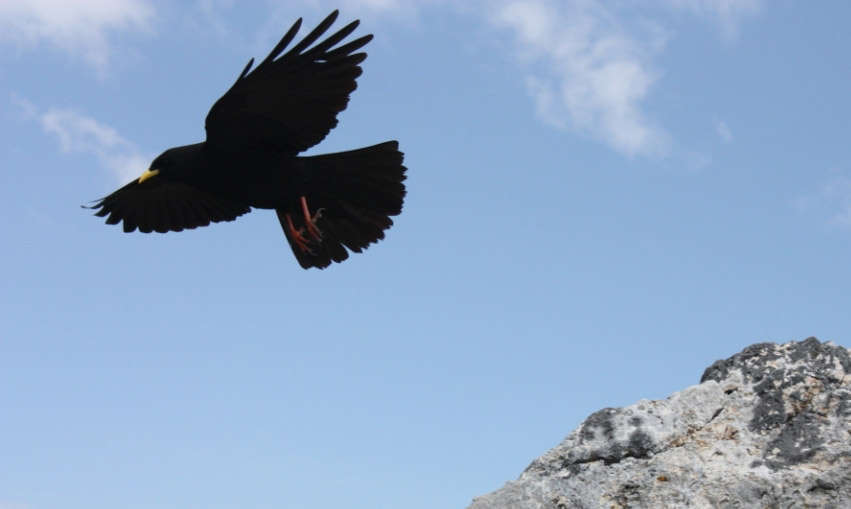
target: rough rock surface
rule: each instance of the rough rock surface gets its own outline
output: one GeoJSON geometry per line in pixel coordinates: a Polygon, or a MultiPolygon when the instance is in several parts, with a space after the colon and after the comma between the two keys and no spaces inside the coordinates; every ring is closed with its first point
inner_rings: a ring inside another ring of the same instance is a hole
{"type": "Polygon", "coordinates": [[[559,445],[532,462],[517,480],[507,483],[502,489],[475,499],[469,509],[674,508],[851,508],[851,354],[843,347],[810,338],[802,342],[753,344],[731,358],[715,362],[702,374],[701,383],[657,401],[643,400],[625,408],[606,408],[591,415],[559,445]]]}

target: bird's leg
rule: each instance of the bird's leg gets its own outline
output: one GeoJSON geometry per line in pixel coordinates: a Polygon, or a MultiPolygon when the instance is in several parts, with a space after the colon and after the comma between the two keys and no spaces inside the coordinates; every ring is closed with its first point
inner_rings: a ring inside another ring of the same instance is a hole
{"type": "Polygon", "coordinates": [[[300,200],[302,211],[304,215],[305,223],[307,231],[316,241],[322,241],[322,234],[316,225],[316,221],[321,217],[322,209],[317,210],[316,214],[312,216],[309,211],[306,198],[305,196],[301,196],[300,200]]]}
{"type": "Polygon", "coordinates": [[[302,234],[304,230],[303,228],[297,229],[294,225],[291,217],[289,213],[284,216],[286,217],[287,227],[294,243],[301,251],[310,254],[314,254],[313,250],[309,246],[309,242],[302,234]]]}

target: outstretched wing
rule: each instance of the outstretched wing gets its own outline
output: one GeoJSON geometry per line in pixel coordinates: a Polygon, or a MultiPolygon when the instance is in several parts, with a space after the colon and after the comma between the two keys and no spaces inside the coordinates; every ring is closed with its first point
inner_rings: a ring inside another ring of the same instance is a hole
{"type": "Polygon", "coordinates": [[[253,71],[249,72],[253,63],[251,59],[234,84],[212,107],[206,119],[207,144],[222,150],[231,151],[256,148],[271,149],[284,153],[294,155],[320,142],[337,123],[336,115],[346,108],[350,93],[356,89],[356,78],[363,72],[359,65],[366,57],[366,53],[353,53],[372,40],[372,35],[366,35],[336,48],[331,49],[353,32],[360,22],[354,21],[313,47],[308,48],[327,31],[339,15],[336,9],[302,40],[285,53],[280,55],[293,39],[301,26],[301,18],[295,23],[271,52],[253,71]]]}
{"type": "Polygon", "coordinates": [[[231,221],[243,214],[250,212],[250,206],[230,201],[182,183],[156,177],[140,184],[135,180],[87,208],[98,209],[97,216],[106,217],[106,224],[119,224],[123,219],[123,228],[125,232],[133,232],[136,228],[145,233],[156,232],[180,231],[208,225],[212,222],[231,221]]]}

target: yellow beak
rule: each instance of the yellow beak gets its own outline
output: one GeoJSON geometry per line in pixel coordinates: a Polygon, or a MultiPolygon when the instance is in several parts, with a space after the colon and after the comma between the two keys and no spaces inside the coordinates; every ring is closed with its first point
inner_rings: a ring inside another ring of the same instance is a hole
{"type": "Polygon", "coordinates": [[[137,182],[140,184],[152,177],[153,177],[159,174],[159,170],[153,169],[155,170],[147,170],[139,177],[137,182]]]}

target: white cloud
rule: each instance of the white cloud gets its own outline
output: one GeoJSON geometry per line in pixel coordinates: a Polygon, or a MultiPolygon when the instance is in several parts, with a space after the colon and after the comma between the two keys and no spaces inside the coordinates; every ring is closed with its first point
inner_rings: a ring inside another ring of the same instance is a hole
{"type": "Polygon", "coordinates": [[[59,141],[60,147],[64,152],[77,152],[93,154],[98,158],[102,165],[112,173],[120,183],[126,182],[142,173],[148,166],[150,159],[142,155],[133,144],[122,137],[116,130],[89,117],[68,109],[51,108],[39,115],[39,120],[45,132],[55,135],[59,141]]]}
{"type": "Polygon", "coordinates": [[[44,130],[57,136],[62,150],[66,152],[106,152],[129,144],[112,128],[99,123],[93,119],[77,113],[72,110],[51,108],[39,116],[44,130]]]}
{"type": "MultiPolygon", "coordinates": [[[[520,64],[526,74],[525,82],[538,116],[549,125],[586,133],[628,156],[664,156],[670,152],[673,141],[668,131],[656,123],[647,112],[645,103],[662,73],[654,64],[654,57],[664,49],[669,39],[669,31],[654,21],[637,18],[627,4],[605,2],[601,0],[489,0],[476,3],[481,9],[459,8],[466,12],[480,12],[492,26],[512,31],[520,64]]],[[[761,0],[668,0],[653,5],[663,11],[685,11],[717,22],[725,38],[730,40],[734,38],[743,19],[761,11],[761,0]]],[[[382,11],[413,11],[424,6],[440,4],[442,0],[345,0],[343,5],[382,11]]],[[[716,129],[723,142],[732,142],[733,134],[725,122],[717,122],[716,129]]],[[[325,4],[320,0],[308,0],[312,5],[325,4]]],[[[642,14],[654,12],[645,8],[642,14]]]]}
{"type": "Polygon", "coordinates": [[[733,135],[730,129],[724,121],[718,121],[716,125],[716,131],[719,136],[724,143],[729,143],[733,141],[733,135]]]}
{"type": "Polygon", "coordinates": [[[11,100],[24,116],[38,122],[46,133],[55,136],[62,151],[69,153],[82,153],[94,155],[102,166],[114,176],[118,183],[125,183],[142,173],[148,167],[151,157],[144,155],[130,142],[124,138],[113,128],[71,109],[51,108],[42,112],[28,100],[13,94],[11,100]]]}
{"type": "Polygon", "coordinates": [[[668,4],[675,8],[689,11],[697,15],[710,18],[719,24],[725,39],[732,40],[737,36],[740,24],[744,18],[757,14],[761,9],[762,0],[667,0],[668,4]]]}
{"type": "Polygon", "coordinates": [[[527,87],[535,102],[538,114],[550,124],[588,133],[627,155],[663,155],[669,150],[670,138],[666,131],[652,122],[644,112],[641,106],[659,75],[650,62],[652,55],[664,45],[664,35],[658,31],[650,31],[642,38],[630,34],[601,3],[593,0],[564,1],[544,0],[518,0],[503,3],[495,12],[491,20],[494,25],[511,29],[519,46],[521,58],[536,67],[527,78],[527,87]]]}
{"type": "Polygon", "coordinates": [[[24,46],[35,45],[44,42],[62,50],[81,57],[101,72],[105,70],[111,55],[110,33],[119,30],[146,30],[154,12],[153,7],[145,0],[0,0],[0,40],[7,40],[24,46]]]}

